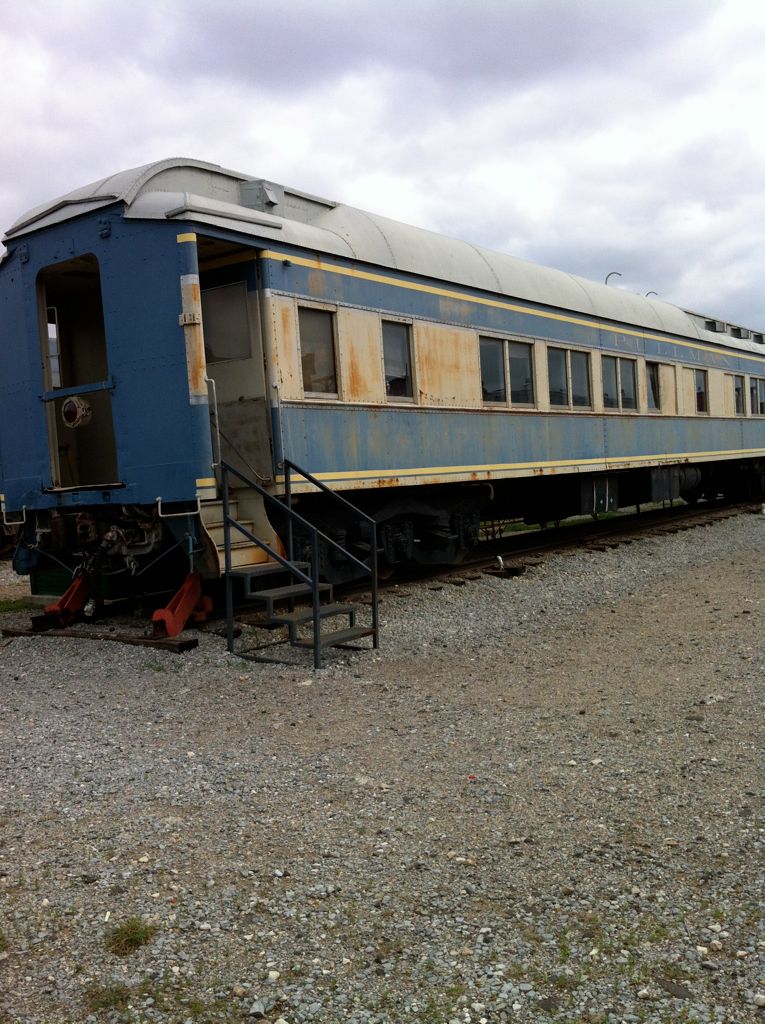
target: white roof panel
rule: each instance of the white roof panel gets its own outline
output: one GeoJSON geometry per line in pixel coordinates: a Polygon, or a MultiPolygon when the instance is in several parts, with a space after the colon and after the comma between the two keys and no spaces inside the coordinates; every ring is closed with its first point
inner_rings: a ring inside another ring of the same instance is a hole
{"type": "Polygon", "coordinates": [[[703,319],[668,303],[541,266],[344,205],[316,198],[281,186],[271,186],[266,193],[277,198],[270,213],[243,203],[243,184],[257,186],[260,179],[196,160],[174,158],[123,171],[87,185],[25,214],[8,230],[6,241],[118,201],[125,203],[127,218],[191,220],[342,257],[525,301],[547,305],[607,320],[702,339],[712,344],[762,353],[762,344],[704,330],[703,319]]]}

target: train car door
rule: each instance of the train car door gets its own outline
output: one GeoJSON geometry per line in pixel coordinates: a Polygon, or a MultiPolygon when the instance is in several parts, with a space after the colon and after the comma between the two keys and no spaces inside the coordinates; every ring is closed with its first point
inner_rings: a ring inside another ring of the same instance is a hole
{"type": "Polygon", "coordinates": [[[51,468],[51,487],[55,490],[119,486],[116,449],[112,410],[112,383],[109,372],[99,267],[96,256],[84,255],[43,269],[38,276],[38,297],[44,379],[43,400],[46,412],[51,468]]]}
{"type": "Polygon", "coordinates": [[[215,383],[210,395],[213,442],[217,454],[256,482],[270,482],[273,476],[269,408],[266,399],[265,375],[256,272],[255,254],[250,250],[244,255],[206,260],[203,241],[199,253],[203,334],[208,377],[215,383]]]}

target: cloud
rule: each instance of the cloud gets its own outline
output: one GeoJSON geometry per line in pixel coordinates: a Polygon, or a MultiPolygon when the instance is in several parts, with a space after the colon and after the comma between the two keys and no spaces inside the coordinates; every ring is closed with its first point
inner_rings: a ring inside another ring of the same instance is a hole
{"type": "Polygon", "coordinates": [[[761,54],[765,44],[765,9],[736,0],[637,0],[627,5],[589,0],[419,0],[404,4],[339,0],[319,4],[296,0],[278,5],[235,2],[54,0],[0,0],[0,56],[7,85],[0,121],[7,145],[0,177],[0,216],[5,227],[30,207],[116,170],[175,155],[202,158],[597,279],[613,268],[624,273],[620,284],[635,291],[658,290],[662,298],[755,326],[765,324],[765,305],[759,284],[765,270],[765,211],[761,185],[765,170],[765,144],[758,126],[765,99],[761,54]]]}

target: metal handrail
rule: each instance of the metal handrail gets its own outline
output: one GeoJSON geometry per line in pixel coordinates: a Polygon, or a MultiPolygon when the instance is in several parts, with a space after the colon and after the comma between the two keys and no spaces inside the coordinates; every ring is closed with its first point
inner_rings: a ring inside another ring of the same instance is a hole
{"type": "Polygon", "coordinates": [[[374,649],[379,647],[378,579],[377,566],[377,533],[375,520],[363,512],[290,460],[284,460],[286,504],[226,461],[220,460],[223,508],[227,635],[228,650],[233,654],[233,586],[231,574],[231,531],[232,527],[264,551],[303,583],[311,586],[313,603],[314,663],[316,668],[321,668],[320,621],[319,608],[320,590],[319,539],[324,541],[359,567],[370,576],[372,593],[372,636],[374,649]],[[291,475],[293,471],[299,474],[371,525],[371,564],[367,565],[340,544],[294,510],[291,501],[291,475]],[[229,483],[231,474],[287,516],[288,526],[287,559],[257,537],[230,514],[229,483]],[[311,575],[307,574],[294,564],[293,524],[299,525],[309,532],[311,539],[311,575]]]}
{"type": "Polygon", "coordinates": [[[205,375],[204,380],[208,387],[208,391],[212,391],[213,405],[213,412],[215,423],[215,433],[217,444],[217,461],[212,462],[213,468],[217,468],[222,461],[221,436],[218,411],[217,390],[216,383],[214,379],[205,375]]]}

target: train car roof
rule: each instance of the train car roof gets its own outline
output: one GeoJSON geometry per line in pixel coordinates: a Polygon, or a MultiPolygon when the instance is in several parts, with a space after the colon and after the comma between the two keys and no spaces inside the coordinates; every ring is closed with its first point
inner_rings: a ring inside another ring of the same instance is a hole
{"type": "Polygon", "coordinates": [[[451,238],[202,161],[174,158],[126,170],[92,183],[28,212],[13,224],[3,240],[7,243],[27,234],[117,202],[125,204],[125,218],[192,221],[300,247],[463,286],[653,330],[694,337],[716,345],[762,353],[762,334],[655,299],[632,293],[451,238]]]}

